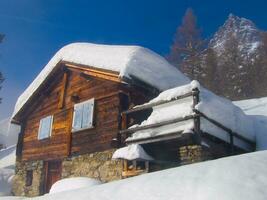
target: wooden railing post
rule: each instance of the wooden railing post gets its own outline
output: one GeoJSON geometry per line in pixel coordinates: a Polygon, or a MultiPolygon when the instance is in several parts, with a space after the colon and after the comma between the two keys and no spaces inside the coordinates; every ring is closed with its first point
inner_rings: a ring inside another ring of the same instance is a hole
{"type": "MultiPolygon", "coordinates": [[[[127,114],[125,113],[121,113],[121,130],[125,130],[128,128],[128,123],[127,114]]],[[[121,134],[121,131],[119,133],[119,142],[121,146],[125,141],[126,139],[125,134],[121,134]]]]}
{"type": "MultiPolygon", "coordinates": [[[[194,131],[196,134],[196,141],[200,143],[201,138],[200,133],[201,133],[200,124],[200,115],[197,113],[195,113],[194,118],[194,131]]],[[[194,88],[193,90],[192,88],[193,102],[193,109],[195,112],[195,107],[199,102],[200,101],[199,94],[200,92],[198,88],[194,88]]]]}
{"type": "Polygon", "coordinates": [[[235,154],[234,153],[234,138],[232,132],[229,132],[230,138],[230,147],[231,155],[235,154]]]}

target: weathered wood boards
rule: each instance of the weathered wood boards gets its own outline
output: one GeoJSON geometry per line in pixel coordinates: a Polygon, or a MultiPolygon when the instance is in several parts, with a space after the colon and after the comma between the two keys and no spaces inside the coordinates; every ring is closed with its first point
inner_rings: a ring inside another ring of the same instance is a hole
{"type": "Polygon", "coordinates": [[[76,66],[72,64],[66,64],[51,76],[49,80],[43,85],[38,94],[31,101],[19,116],[21,123],[24,126],[21,156],[23,161],[34,160],[47,160],[60,159],[68,156],[107,150],[111,147],[112,138],[118,138],[118,133],[121,128],[121,112],[137,104],[143,103],[151,97],[147,92],[121,82],[117,74],[112,74],[112,72],[100,72],[94,69],[84,69],[80,66],[76,66]],[[85,101],[92,98],[95,98],[94,127],[89,129],[72,133],[73,106],[77,103],[85,101]],[[53,121],[51,137],[42,140],[38,140],[38,132],[40,119],[49,115],[53,115],[53,121]]]}

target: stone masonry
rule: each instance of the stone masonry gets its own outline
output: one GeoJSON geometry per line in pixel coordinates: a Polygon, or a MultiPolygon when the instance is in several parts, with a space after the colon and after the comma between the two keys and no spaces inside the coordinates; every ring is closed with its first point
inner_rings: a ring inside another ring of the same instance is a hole
{"type": "MultiPolygon", "coordinates": [[[[106,151],[93,153],[89,154],[85,154],[74,157],[62,159],[62,169],[61,178],[76,177],[88,177],[97,179],[103,182],[107,182],[115,180],[122,179],[122,163],[119,161],[112,161],[112,155],[115,150],[108,150],[106,151]]],[[[13,186],[12,191],[14,195],[19,196],[29,196],[29,197],[42,195],[43,191],[44,177],[44,167],[43,161],[36,161],[26,162],[16,161],[16,174],[13,180],[13,186]],[[26,186],[26,176],[27,170],[33,170],[33,177],[31,186],[26,186]]]]}

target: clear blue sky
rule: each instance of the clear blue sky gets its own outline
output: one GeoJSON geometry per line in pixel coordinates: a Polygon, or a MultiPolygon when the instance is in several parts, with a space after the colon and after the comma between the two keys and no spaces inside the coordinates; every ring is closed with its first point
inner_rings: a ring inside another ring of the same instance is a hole
{"type": "Polygon", "coordinates": [[[267,1],[263,0],[223,0],[219,1],[209,0],[128,0],[118,0],[108,1],[98,0],[94,1],[86,0],[0,0],[0,32],[6,34],[5,42],[0,45],[0,69],[3,73],[6,79],[0,94],[3,98],[3,102],[0,106],[0,120],[12,114],[13,107],[17,98],[20,94],[31,82],[58,49],[69,43],[78,41],[109,44],[132,44],[145,46],[153,50],[162,55],[166,55],[172,42],[172,39],[177,27],[181,23],[181,19],[187,7],[192,7],[198,17],[199,26],[203,28],[204,37],[210,37],[224,21],[230,13],[250,19],[255,22],[258,27],[267,31],[267,1]]]}

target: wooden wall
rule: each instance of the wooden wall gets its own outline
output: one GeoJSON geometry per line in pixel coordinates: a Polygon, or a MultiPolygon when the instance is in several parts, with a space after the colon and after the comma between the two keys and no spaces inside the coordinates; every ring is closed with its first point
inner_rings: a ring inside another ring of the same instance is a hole
{"type": "Polygon", "coordinates": [[[112,139],[117,137],[118,132],[120,128],[120,112],[128,108],[129,105],[134,105],[146,102],[150,97],[144,91],[112,81],[81,76],[81,73],[76,71],[68,71],[68,78],[64,77],[64,71],[59,71],[39,93],[37,98],[34,99],[28,107],[23,115],[23,125],[24,129],[22,153],[22,160],[49,160],[61,158],[68,156],[107,150],[111,148],[111,143],[112,139]],[[84,101],[95,97],[95,105],[94,128],[89,129],[79,132],[71,133],[73,109],[74,104],[84,101]],[[49,139],[38,140],[38,131],[40,119],[49,115],[54,115],[52,131],[52,135],[49,139]],[[59,103],[62,99],[62,88],[66,87],[62,109],[59,103]],[[78,96],[79,100],[74,100],[73,96],[78,96]],[[125,95],[129,101],[125,103],[125,95]],[[66,86],[64,83],[64,78],[66,81],[66,86]],[[122,92],[124,96],[122,99],[122,92]]]}

